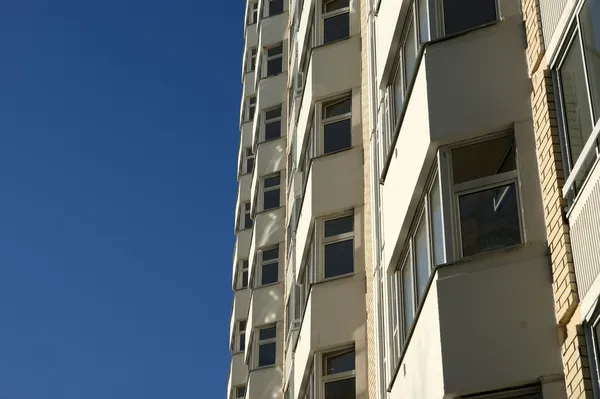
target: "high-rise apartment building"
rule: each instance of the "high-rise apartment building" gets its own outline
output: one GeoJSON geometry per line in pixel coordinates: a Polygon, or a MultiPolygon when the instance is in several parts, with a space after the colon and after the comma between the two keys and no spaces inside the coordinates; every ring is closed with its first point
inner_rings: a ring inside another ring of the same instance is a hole
{"type": "Polygon", "coordinates": [[[600,0],[248,0],[246,6],[236,216],[236,240],[233,263],[234,297],[230,329],[232,357],[227,398],[264,399],[436,399],[457,398],[552,399],[600,397],[598,363],[600,272],[600,180],[597,104],[600,94],[600,68],[596,40],[600,40],[600,0]]]}

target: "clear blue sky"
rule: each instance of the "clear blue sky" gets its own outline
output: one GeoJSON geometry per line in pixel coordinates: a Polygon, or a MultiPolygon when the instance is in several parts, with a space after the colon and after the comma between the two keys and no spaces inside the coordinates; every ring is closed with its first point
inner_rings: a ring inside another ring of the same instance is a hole
{"type": "Polygon", "coordinates": [[[0,399],[84,399],[225,398],[229,363],[228,337],[231,300],[230,278],[233,242],[233,211],[237,189],[236,170],[244,1],[168,0],[20,0],[2,2],[0,9],[0,399]]]}

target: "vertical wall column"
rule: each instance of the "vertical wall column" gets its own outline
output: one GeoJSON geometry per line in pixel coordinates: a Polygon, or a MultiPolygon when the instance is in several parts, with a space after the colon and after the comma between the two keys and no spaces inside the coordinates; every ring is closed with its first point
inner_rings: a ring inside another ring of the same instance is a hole
{"type": "Polygon", "coordinates": [[[552,267],[553,287],[556,316],[561,344],[561,352],[564,369],[567,398],[593,398],[586,344],[579,307],[579,299],[572,255],[569,226],[563,211],[567,203],[561,194],[565,179],[562,159],[552,76],[547,65],[539,4],[539,0],[523,0],[522,4],[527,34],[527,48],[526,53],[532,85],[531,97],[537,154],[548,243],[552,267]]]}

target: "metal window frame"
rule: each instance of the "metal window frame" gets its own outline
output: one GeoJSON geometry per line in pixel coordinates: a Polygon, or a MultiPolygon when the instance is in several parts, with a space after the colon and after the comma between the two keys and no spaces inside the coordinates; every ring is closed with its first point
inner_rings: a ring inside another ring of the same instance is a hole
{"type": "Polygon", "coordinates": [[[265,176],[261,178],[261,190],[262,192],[260,208],[263,211],[272,210],[281,207],[281,195],[282,189],[281,191],[282,186],[281,181],[281,172],[277,172],[272,174],[265,176]],[[277,191],[275,190],[279,191],[279,206],[271,208],[265,209],[264,206],[264,199],[265,193],[272,191],[277,191]],[[264,184],[266,179],[272,178],[277,176],[279,179],[279,184],[272,186],[266,188],[264,184]]]}
{"type": "MultiPolygon", "coordinates": [[[[498,187],[514,184],[516,192],[519,226],[521,243],[525,242],[526,238],[522,208],[521,190],[519,190],[519,169],[514,131],[510,130],[489,134],[475,139],[462,141],[440,149],[440,153],[446,162],[439,167],[445,169],[444,177],[448,184],[442,186],[442,210],[449,213],[449,218],[444,218],[446,261],[465,258],[463,250],[461,221],[460,216],[459,198],[462,196],[492,189],[498,187]],[[454,185],[452,150],[493,140],[503,137],[512,137],[512,150],[515,155],[515,169],[510,171],[464,182],[454,185]],[[450,260],[448,254],[450,250],[453,256],[450,260]]],[[[467,257],[480,255],[487,252],[481,252],[467,257]]]]}
{"type": "MultiPolygon", "coordinates": [[[[353,104],[352,97],[352,92],[347,92],[345,93],[324,99],[315,104],[315,111],[314,115],[318,118],[318,124],[320,128],[320,133],[318,136],[316,154],[321,155],[329,155],[346,149],[329,152],[325,153],[324,145],[325,137],[325,126],[334,123],[346,120],[352,121],[353,112],[352,111],[353,104]],[[338,104],[346,100],[350,100],[350,111],[346,113],[332,117],[325,117],[327,108],[333,105],[338,104]]],[[[352,122],[349,133],[351,141],[351,146],[348,148],[352,148],[353,139],[352,134],[352,122]]]]}
{"type": "Polygon", "coordinates": [[[334,382],[348,380],[352,379],[356,380],[356,366],[353,370],[334,374],[326,374],[326,370],[324,366],[325,363],[328,358],[339,355],[349,353],[354,353],[355,359],[356,361],[356,354],[355,345],[352,344],[339,347],[332,350],[327,350],[327,352],[321,352],[316,355],[315,368],[315,375],[318,375],[319,394],[321,398],[325,399],[325,388],[326,384],[334,382]]]}
{"type": "Polygon", "coordinates": [[[349,5],[346,7],[327,12],[325,12],[325,7],[327,3],[335,0],[322,0],[321,5],[318,9],[320,15],[318,27],[319,31],[317,35],[319,39],[319,44],[322,45],[330,44],[342,39],[326,42],[325,41],[324,32],[325,34],[325,21],[330,18],[345,14],[348,14],[349,24],[349,38],[351,35],[351,27],[350,11],[351,7],[350,6],[351,0],[348,1],[349,5]]]}
{"type": "Polygon", "coordinates": [[[335,244],[352,240],[354,242],[356,235],[355,230],[356,222],[354,209],[345,211],[325,216],[318,221],[318,228],[316,232],[317,236],[317,242],[319,242],[317,273],[316,272],[317,281],[327,281],[355,274],[356,268],[355,250],[353,245],[352,257],[353,263],[351,272],[333,276],[325,277],[325,247],[328,245],[335,244]],[[340,219],[352,216],[352,231],[327,237],[325,237],[325,224],[329,221],[340,219]]]}
{"type": "Polygon", "coordinates": [[[270,285],[279,283],[280,275],[279,268],[281,255],[280,244],[276,244],[268,247],[262,248],[258,251],[259,259],[259,266],[257,272],[258,273],[257,280],[257,284],[256,288],[270,285]],[[272,265],[277,263],[278,270],[277,277],[277,281],[269,283],[263,284],[262,280],[263,274],[263,270],[264,266],[272,265]],[[277,257],[272,259],[266,260],[263,257],[264,252],[268,251],[277,249],[277,257]]]}
{"type": "Polygon", "coordinates": [[[268,344],[275,343],[275,359],[277,359],[277,328],[277,323],[275,323],[257,327],[254,334],[256,337],[254,341],[255,343],[255,352],[256,356],[254,356],[255,360],[253,364],[254,364],[254,369],[264,368],[273,366],[277,364],[277,360],[273,364],[265,365],[260,366],[260,346],[268,344]],[[275,331],[275,337],[261,340],[260,335],[261,330],[269,329],[274,327],[275,331]]]}
{"type": "Polygon", "coordinates": [[[283,57],[285,49],[283,41],[278,43],[272,44],[264,48],[265,63],[262,63],[263,67],[263,77],[269,77],[276,76],[284,72],[284,66],[283,57]],[[276,60],[279,58],[281,61],[281,71],[277,73],[271,74],[268,73],[268,65],[270,61],[276,60]],[[269,55],[269,51],[277,47],[281,47],[281,53],[273,55],[269,55]]]}
{"type": "Polygon", "coordinates": [[[262,136],[262,141],[269,141],[278,139],[282,137],[283,129],[283,103],[278,105],[274,106],[264,110],[262,113],[262,130],[261,134],[262,136]],[[267,139],[266,134],[267,125],[277,122],[279,122],[279,136],[275,138],[267,139]],[[267,119],[267,113],[273,111],[279,109],[279,116],[273,118],[267,119]]]}

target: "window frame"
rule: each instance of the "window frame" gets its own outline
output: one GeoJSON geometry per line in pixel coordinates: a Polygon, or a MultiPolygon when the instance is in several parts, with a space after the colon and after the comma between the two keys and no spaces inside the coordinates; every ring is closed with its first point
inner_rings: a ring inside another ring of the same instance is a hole
{"type": "Polygon", "coordinates": [[[233,388],[233,398],[237,399],[242,398],[244,398],[246,393],[246,385],[240,385],[233,388]],[[240,395],[240,391],[244,391],[241,393],[240,395]]]}
{"type": "Polygon", "coordinates": [[[247,74],[255,71],[256,67],[256,63],[258,54],[258,50],[257,47],[252,47],[247,49],[248,55],[247,53],[246,67],[245,69],[247,74]]]}
{"type": "Polygon", "coordinates": [[[258,21],[259,13],[259,2],[257,1],[250,1],[248,5],[248,15],[247,26],[255,25],[258,21]]]}
{"type": "Polygon", "coordinates": [[[317,272],[318,280],[316,281],[328,281],[340,278],[351,276],[356,274],[356,230],[356,219],[354,209],[347,211],[325,216],[318,221],[319,225],[319,237],[318,262],[317,272]],[[325,277],[325,246],[345,242],[347,241],[352,241],[352,271],[343,274],[325,277]],[[325,235],[325,226],[327,222],[345,218],[350,216],[352,220],[352,231],[327,237],[325,235]]]}
{"type": "Polygon", "coordinates": [[[596,333],[596,329],[600,327],[600,305],[596,305],[596,307],[588,320],[584,321],[584,328],[587,347],[587,354],[590,360],[590,369],[593,393],[595,398],[600,392],[600,337],[596,333]]]}
{"type": "Polygon", "coordinates": [[[275,43],[264,47],[264,53],[265,61],[263,64],[263,78],[273,77],[281,74],[285,71],[284,66],[284,54],[285,50],[283,41],[278,43],[275,43]],[[269,62],[280,59],[280,65],[281,70],[276,73],[269,74],[268,68],[269,62]],[[277,54],[273,55],[269,55],[269,51],[279,47],[281,47],[281,52],[277,54]]]}
{"type": "MultiPolygon", "coordinates": [[[[454,240],[452,240],[453,248],[453,252],[458,259],[463,259],[484,254],[491,251],[484,251],[476,254],[465,256],[462,239],[462,226],[460,216],[460,197],[512,184],[514,185],[516,192],[518,225],[520,233],[520,243],[515,245],[522,245],[526,240],[524,220],[522,213],[522,205],[521,190],[519,190],[519,168],[516,147],[516,142],[513,130],[499,132],[486,135],[473,140],[463,141],[444,148],[440,150],[448,161],[447,165],[449,178],[448,187],[450,194],[448,199],[453,222],[450,226],[454,240]],[[452,150],[490,141],[505,137],[512,137],[512,150],[515,156],[515,169],[510,171],[471,180],[456,184],[454,183],[453,174],[453,167],[452,150]]],[[[446,243],[446,260],[448,251],[448,243],[446,243]]]]}
{"type": "Polygon", "coordinates": [[[282,201],[281,197],[282,193],[281,172],[275,172],[277,173],[270,174],[261,178],[260,186],[262,195],[261,196],[261,205],[260,209],[264,212],[265,211],[269,211],[277,209],[281,207],[282,201]],[[271,191],[279,191],[279,197],[278,206],[270,208],[265,208],[265,193],[269,192],[271,191]],[[276,185],[265,187],[265,182],[266,180],[274,177],[278,177],[280,182],[276,185]]]}
{"type": "Polygon", "coordinates": [[[246,337],[247,319],[244,319],[236,321],[236,336],[235,349],[234,353],[244,353],[246,349],[246,337]],[[243,329],[242,327],[243,324],[243,329]]]}
{"type": "Polygon", "coordinates": [[[325,386],[329,383],[353,379],[354,381],[356,393],[356,352],[354,344],[344,346],[323,352],[318,355],[318,360],[317,364],[318,369],[316,374],[318,378],[319,393],[321,398],[325,399],[325,386]],[[341,372],[340,373],[328,374],[325,366],[327,359],[352,352],[354,355],[355,366],[353,370],[341,372]]]}
{"type": "Polygon", "coordinates": [[[238,259],[237,275],[236,286],[238,290],[245,289],[249,287],[249,259],[238,259]],[[245,281],[244,278],[244,273],[246,273],[245,281]]]}
{"type": "Polygon", "coordinates": [[[240,231],[253,228],[253,221],[251,215],[251,205],[250,201],[245,201],[240,204],[239,214],[238,229],[240,231]]]}
{"type": "Polygon", "coordinates": [[[257,327],[255,333],[256,337],[254,340],[255,344],[254,353],[257,355],[253,356],[254,358],[254,369],[259,369],[271,367],[275,366],[277,363],[277,350],[278,352],[277,343],[277,338],[278,334],[277,327],[277,323],[273,324],[270,324],[257,327]],[[275,362],[272,364],[260,365],[260,348],[262,345],[266,345],[275,343],[275,362]],[[260,339],[260,332],[263,330],[270,329],[274,327],[275,333],[275,338],[260,339]]]}
{"type": "Polygon", "coordinates": [[[325,12],[326,4],[330,2],[336,0],[323,0],[320,2],[319,12],[320,16],[319,21],[319,29],[320,33],[319,38],[319,44],[324,45],[335,43],[339,41],[347,39],[352,36],[352,24],[350,12],[351,7],[350,6],[351,0],[348,0],[348,6],[333,11],[325,12]],[[346,37],[325,42],[325,20],[330,18],[339,16],[347,13],[349,27],[348,32],[348,36],[346,37]]]}
{"type": "Polygon", "coordinates": [[[253,173],[255,164],[255,160],[256,158],[251,146],[243,148],[242,153],[241,175],[244,175],[253,173]],[[247,167],[249,166],[249,162],[251,162],[252,167],[251,168],[247,167]]]}
{"type": "Polygon", "coordinates": [[[245,122],[249,122],[253,121],[256,114],[257,97],[254,95],[255,96],[250,96],[246,97],[245,101],[244,110],[244,120],[245,122]]]}
{"type": "Polygon", "coordinates": [[[562,193],[571,203],[575,201],[578,195],[586,184],[594,165],[599,162],[600,156],[600,102],[597,106],[598,109],[594,109],[594,105],[592,92],[593,88],[590,82],[589,62],[586,54],[581,17],[584,7],[589,0],[579,0],[574,8],[573,13],[564,37],[559,45],[556,57],[551,66],[553,81],[556,90],[555,97],[562,154],[562,158],[567,174],[562,193]],[[591,119],[590,123],[592,128],[577,160],[573,161],[570,145],[565,106],[564,90],[560,77],[560,71],[566,60],[567,56],[576,40],[579,44],[579,49],[582,62],[581,66],[585,82],[587,104],[591,119]],[[586,168],[587,161],[591,164],[586,168]]]}
{"type": "Polygon", "coordinates": [[[276,140],[281,138],[283,135],[283,104],[280,104],[273,107],[268,108],[262,112],[262,140],[263,142],[276,140]],[[267,125],[274,123],[279,123],[279,134],[277,137],[267,138],[266,135],[267,129],[267,125]],[[279,116],[273,118],[267,119],[267,113],[277,110],[279,110],[279,116]]]}
{"type": "Polygon", "coordinates": [[[259,262],[257,271],[258,275],[256,280],[257,284],[256,284],[255,288],[258,288],[272,285],[280,283],[280,266],[281,252],[279,243],[274,245],[260,249],[258,256],[259,256],[259,262]],[[272,265],[277,264],[277,280],[273,282],[267,283],[263,283],[262,279],[264,274],[263,273],[263,267],[272,265]],[[272,250],[277,250],[277,257],[271,259],[265,260],[263,256],[265,252],[272,250]]]}
{"type": "Polygon", "coordinates": [[[351,149],[354,145],[352,124],[353,108],[353,99],[352,92],[348,92],[336,96],[325,99],[316,104],[314,115],[319,118],[318,124],[320,133],[318,136],[316,152],[318,156],[332,155],[333,154],[351,149]],[[339,149],[325,153],[325,126],[331,124],[332,124],[346,120],[350,120],[350,129],[349,133],[350,139],[350,147],[339,149]],[[326,112],[328,107],[338,104],[347,100],[350,102],[350,111],[341,115],[337,115],[332,117],[326,117],[326,112]]]}

